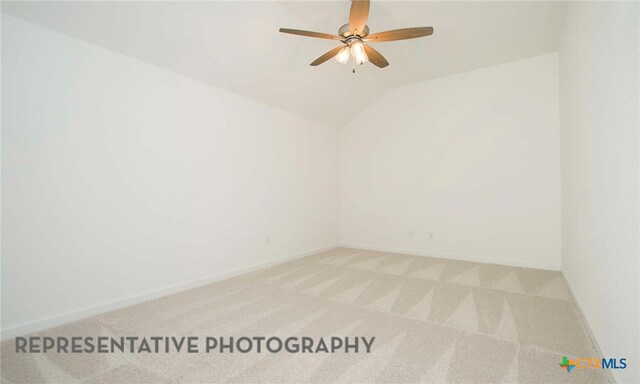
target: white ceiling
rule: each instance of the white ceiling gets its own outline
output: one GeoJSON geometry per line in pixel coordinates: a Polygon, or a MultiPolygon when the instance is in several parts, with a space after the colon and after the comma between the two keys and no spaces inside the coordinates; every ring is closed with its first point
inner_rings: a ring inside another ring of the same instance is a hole
{"type": "Polygon", "coordinates": [[[284,27],[333,33],[348,20],[349,0],[337,2],[282,1],[252,2],[2,2],[2,12],[52,29],[279,108],[336,126],[343,125],[388,88],[557,51],[566,8],[566,2],[432,2],[372,1],[369,22],[371,32],[415,26],[434,26],[434,36],[412,40],[371,44],[392,64],[382,70],[368,63],[353,75],[349,66],[332,60],[318,67],[310,67],[308,63],[337,45],[334,41],[300,37],[278,33],[278,28],[284,27]]]}

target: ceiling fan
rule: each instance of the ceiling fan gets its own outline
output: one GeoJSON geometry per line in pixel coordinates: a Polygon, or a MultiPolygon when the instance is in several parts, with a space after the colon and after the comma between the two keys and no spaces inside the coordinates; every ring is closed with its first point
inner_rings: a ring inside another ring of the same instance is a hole
{"type": "Polygon", "coordinates": [[[370,5],[370,0],[351,0],[351,5],[349,17],[349,23],[340,27],[337,35],[293,29],[279,28],[279,32],[310,37],[337,40],[344,44],[325,53],[310,64],[312,66],[320,65],[333,57],[339,62],[344,64],[353,56],[353,73],[357,64],[361,65],[368,61],[380,68],[388,66],[389,62],[377,51],[364,42],[383,42],[416,38],[433,35],[433,27],[420,27],[399,29],[369,34],[369,28],[366,24],[368,17],[370,5]]]}

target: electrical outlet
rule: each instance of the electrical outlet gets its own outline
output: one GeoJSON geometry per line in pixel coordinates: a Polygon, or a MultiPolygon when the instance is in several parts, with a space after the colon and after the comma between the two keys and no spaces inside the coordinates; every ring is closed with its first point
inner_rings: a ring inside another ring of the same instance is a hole
{"type": "Polygon", "coordinates": [[[271,236],[267,236],[265,239],[265,245],[267,246],[271,245],[271,236]]]}
{"type": "Polygon", "coordinates": [[[412,239],[414,238],[414,233],[413,231],[409,231],[408,233],[408,237],[412,239]]]}
{"type": "Polygon", "coordinates": [[[428,233],[429,239],[433,239],[434,237],[434,232],[430,232],[428,233]]]}

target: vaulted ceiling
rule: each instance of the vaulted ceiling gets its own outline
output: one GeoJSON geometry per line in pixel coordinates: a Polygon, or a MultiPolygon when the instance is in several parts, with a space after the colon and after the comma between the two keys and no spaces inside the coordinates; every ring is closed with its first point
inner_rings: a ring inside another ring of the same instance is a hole
{"type": "Polygon", "coordinates": [[[2,2],[2,12],[164,68],[212,85],[331,125],[340,126],[347,122],[385,90],[394,87],[557,51],[566,8],[565,2],[518,1],[510,2],[436,2],[372,1],[368,25],[372,32],[415,26],[434,26],[434,36],[419,39],[371,44],[392,64],[383,70],[366,63],[352,75],[350,67],[332,60],[318,67],[309,67],[309,63],[336,45],[335,41],[306,38],[278,33],[278,28],[285,27],[332,33],[348,20],[349,0],[342,1],[298,2],[271,1],[249,2],[231,1],[191,2],[2,2]]]}

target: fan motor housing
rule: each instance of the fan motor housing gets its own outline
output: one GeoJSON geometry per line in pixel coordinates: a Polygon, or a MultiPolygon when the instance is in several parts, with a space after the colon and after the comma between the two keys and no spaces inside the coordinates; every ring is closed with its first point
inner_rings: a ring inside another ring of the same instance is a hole
{"type": "MultiPolygon", "coordinates": [[[[339,28],[338,34],[341,35],[339,36],[347,37],[351,36],[349,23],[344,25],[339,28]]],[[[362,37],[366,37],[369,33],[369,28],[366,24],[363,31],[358,31],[357,36],[362,37]]]]}

